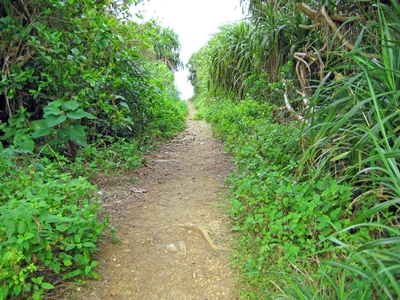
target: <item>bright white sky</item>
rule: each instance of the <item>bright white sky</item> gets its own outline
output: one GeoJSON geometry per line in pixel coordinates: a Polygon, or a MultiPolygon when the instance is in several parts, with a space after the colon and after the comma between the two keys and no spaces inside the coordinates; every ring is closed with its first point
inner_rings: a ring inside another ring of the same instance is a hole
{"type": "MultiPolygon", "coordinates": [[[[211,34],[217,32],[219,27],[226,23],[238,20],[243,18],[242,10],[239,4],[240,0],[150,0],[150,2],[145,2],[134,9],[140,9],[148,20],[152,17],[157,18],[162,26],[171,28],[178,34],[181,45],[181,60],[186,64],[191,55],[205,45],[211,34]]],[[[187,80],[188,71],[185,67],[185,70],[175,73],[175,78],[176,84],[181,93],[181,98],[185,100],[190,98],[193,94],[193,88],[187,80]]]]}

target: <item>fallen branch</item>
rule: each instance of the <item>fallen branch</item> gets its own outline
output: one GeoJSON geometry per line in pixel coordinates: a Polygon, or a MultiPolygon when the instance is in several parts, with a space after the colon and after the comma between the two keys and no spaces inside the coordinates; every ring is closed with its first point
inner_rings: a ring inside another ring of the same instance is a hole
{"type": "Polygon", "coordinates": [[[195,224],[176,224],[176,226],[177,226],[189,229],[196,230],[202,233],[203,236],[206,240],[210,246],[213,250],[217,250],[228,251],[229,249],[224,247],[220,247],[215,245],[208,233],[203,227],[194,225],[195,224]]]}

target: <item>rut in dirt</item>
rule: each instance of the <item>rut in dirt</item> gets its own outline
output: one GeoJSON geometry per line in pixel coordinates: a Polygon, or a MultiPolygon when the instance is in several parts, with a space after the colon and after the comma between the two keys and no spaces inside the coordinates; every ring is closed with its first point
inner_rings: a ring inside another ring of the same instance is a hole
{"type": "Polygon", "coordinates": [[[88,299],[236,299],[234,292],[235,275],[229,265],[228,257],[230,253],[231,231],[228,226],[229,218],[223,212],[223,202],[221,194],[224,190],[224,179],[231,173],[232,163],[230,159],[223,151],[223,146],[213,139],[209,124],[204,121],[193,121],[194,111],[193,104],[189,102],[190,112],[187,122],[187,129],[146,159],[147,165],[125,176],[106,181],[100,185],[105,197],[104,209],[109,214],[112,225],[117,228],[121,244],[108,241],[100,245],[101,249],[97,259],[100,263],[97,269],[100,279],[92,284],[89,290],[82,290],[77,294],[77,298],[88,299]],[[202,234],[199,229],[204,229],[210,236],[211,242],[206,240],[206,234],[202,234]],[[211,248],[214,243],[218,250],[211,248]]]}

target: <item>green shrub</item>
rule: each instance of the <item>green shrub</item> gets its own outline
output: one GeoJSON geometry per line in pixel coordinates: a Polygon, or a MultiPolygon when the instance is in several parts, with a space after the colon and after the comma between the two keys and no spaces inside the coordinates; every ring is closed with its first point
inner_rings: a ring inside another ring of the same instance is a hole
{"type": "Polygon", "coordinates": [[[96,244],[108,225],[106,220],[98,220],[98,214],[100,207],[100,201],[95,187],[91,185],[87,179],[82,177],[74,178],[46,158],[34,160],[30,160],[17,154],[10,156],[10,150],[3,150],[0,154],[0,175],[4,180],[0,181],[0,189],[2,193],[0,197],[0,298],[4,299],[18,295],[24,297],[31,295],[35,299],[39,299],[44,290],[53,287],[42,274],[47,269],[67,279],[79,276],[88,276],[97,278],[97,274],[92,270],[98,263],[92,259],[93,253],[98,250],[96,244]]]}
{"type": "Polygon", "coordinates": [[[0,58],[7,61],[0,83],[0,93],[4,102],[4,111],[0,119],[0,138],[5,145],[32,152],[48,144],[59,154],[75,157],[79,149],[94,141],[100,135],[116,137],[153,140],[169,137],[183,128],[185,107],[179,101],[179,96],[174,83],[173,71],[182,65],[179,56],[180,43],[177,36],[171,29],[162,27],[154,21],[139,24],[129,19],[128,6],[139,1],[110,6],[106,3],[83,0],[75,0],[72,7],[56,1],[33,0],[23,6],[7,2],[5,11],[1,8],[0,29],[4,51],[0,53],[0,58]],[[19,14],[24,15],[29,22],[20,21],[19,14]]]}
{"type": "MultiPolygon", "coordinates": [[[[234,256],[234,263],[242,270],[242,284],[251,285],[248,291],[242,291],[242,298],[256,299],[274,293],[277,286],[285,287],[288,276],[300,270],[313,273],[312,278],[323,278],[327,270],[316,267],[319,260],[332,258],[341,259],[345,255],[340,249],[336,250],[330,238],[334,233],[341,230],[339,238],[344,239],[351,245],[371,240],[370,231],[365,228],[343,230],[349,226],[355,212],[348,207],[354,195],[352,186],[337,180],[328,173],[320,173],[320,177],[304,176],[299,172],[302,150],[295,147],[285,152],[288,144],[292,142],[298,131],[297,127],[273,123],[273,109],[267,104],[249,100],[236,102],[225,99],[205,100],[200,112],[212,123],[216,136],[223,137],[227,147],[235,156],[236,167],[229,180],[231,192],[231,207],[229,211],[236,229],[239,233],[239,250],[234,256]]],[[[323,289],[332,289],[335,285],[325,281],[323,289]]]]}

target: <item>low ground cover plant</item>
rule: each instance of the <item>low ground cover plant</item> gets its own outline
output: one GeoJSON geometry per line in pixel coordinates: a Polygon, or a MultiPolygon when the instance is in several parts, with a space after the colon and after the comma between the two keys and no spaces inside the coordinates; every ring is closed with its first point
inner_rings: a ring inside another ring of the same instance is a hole
{"type": "Polygon", "coordinates": [[[0,270],[0,294],[2,299],[18,295],[24,297],[31,295],[34,299],[39,299],[44,290],[55,287],[44,279],[53,273],[62,275],[63,279],[72,278],[78,276],[85,276],[98,277],[93,268],[98,264],[93,258],[93,253],[98,250],[96,245],[109,225],[106,219],[102,220],[98,219],[98,213],[101,208],[101,202],[96,188],[84,177],[73,178],[71,174],[65,173],[57,164],[46,158],[34,160],[30,160],[18,153],[11,155],[9,151],[1,150],[0,155],[1,167],[0,172],[3,179],[0,183],[2,193],[0,197],[0,270]]]}
{"type": "Polygon", "coordinates": [[[249,29],[239,23],[225,26],[188,62],[193,74],[190,78],[197,88],[196,100],[202,117],[211,122],[216,136],[224,140],[229,151],[235,156],[236,168],[229,180],[232,222],[238,232],[239,248],[232,258],[241,275],[239,295],[245,299],[397,299],[400,290],[399,219],[400,184],[398,96],[399,78],[399,2],[394,0],[386,3],[368,1],[369,6],[355,7],[342,2],[319,5],[315,2],[299,3],[265,3],[261,1],[249,1],[249,29]],[[356,11],[362,14],[363,22],[355,24],[352,18],[344,20],[340,28],[331,21],[338,9],[352,14],[356,11]],[[306,26],[299,12],[309,17],[312,25],[306,26]],[[325,36],[320,34],[319,26],[326,26],[325,36]],[[217,56],[220,63],[216,66],[212,63],[217,56]]]}

